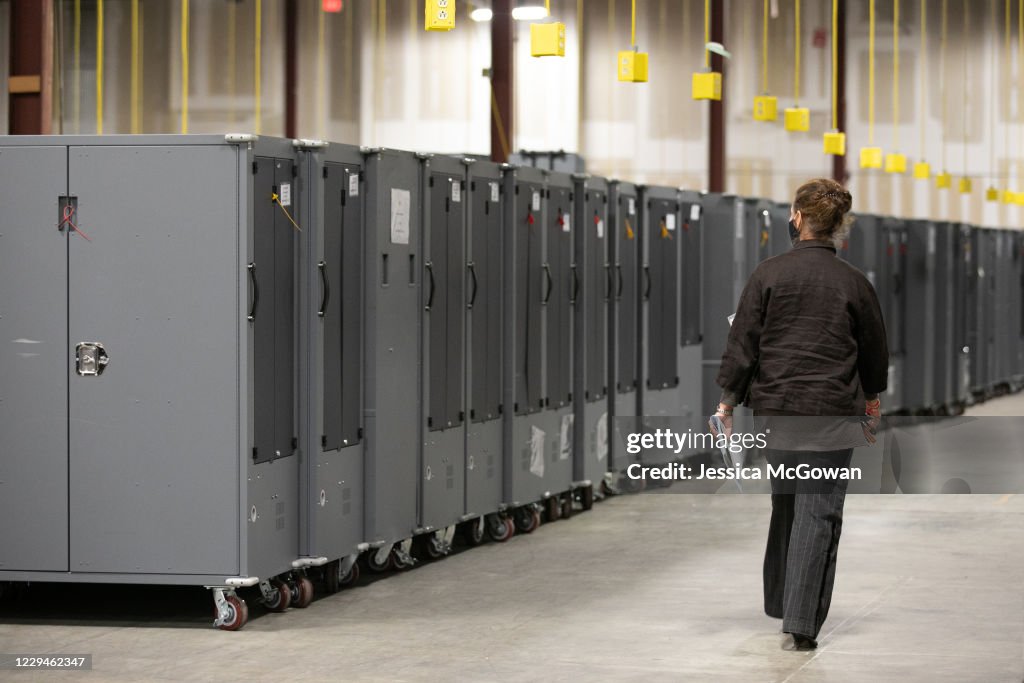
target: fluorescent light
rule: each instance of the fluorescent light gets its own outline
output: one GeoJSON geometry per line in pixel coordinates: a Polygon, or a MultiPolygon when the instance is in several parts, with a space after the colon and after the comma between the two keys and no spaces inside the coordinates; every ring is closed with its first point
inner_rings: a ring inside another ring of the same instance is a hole
{"type": "Polygon", "coordinates": [[[471,20],[478,22],[488,22],[492,20],[493,14],[492,10],[488,8],[478,8],[471,11],[470,16],[471,20]]]}
{"type": "Polygon", "coordinates": [[[517,7],[512,10],[512,16],[514,20],[523,21],[534,21],[543,19],[548,16],[548,12],[544,6],[525,5],[517,7]]]}

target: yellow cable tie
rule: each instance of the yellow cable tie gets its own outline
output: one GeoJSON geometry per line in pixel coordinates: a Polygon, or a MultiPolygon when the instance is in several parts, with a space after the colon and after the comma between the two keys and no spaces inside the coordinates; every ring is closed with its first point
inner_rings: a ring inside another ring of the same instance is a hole
{"type": "Polygon", "coordinates": [[[796,106],[799,107],[800,87],[800,0],[795,0],[795,51],[794,74],[794,97],[796,106]]]}
{"type": "Polygon", "coordinates": [[[277,193],[272,193],[271,197],[271,201],[279,206],[285,215],[297,231],[301,232],[301,228],[299,226],[292,217],[284,205],[280,201],[279,197],[277,193]]]}

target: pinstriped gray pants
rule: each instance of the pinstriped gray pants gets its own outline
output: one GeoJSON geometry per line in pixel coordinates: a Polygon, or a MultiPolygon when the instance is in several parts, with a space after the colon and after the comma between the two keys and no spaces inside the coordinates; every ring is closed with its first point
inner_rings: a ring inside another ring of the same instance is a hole
{"type": "MultiPolygon", "coordinates": [[[[772,478],[772,512],[763,570],[765,612],[770,616],[783,619],[783,631],[816,638],[827,616],[834,583],[847,481],[781,480],[772,478]]],[[[838,451],[821,452],[764,450],[764,455],[770,464],[792,466],[808,462],[811,466],[847,467],[852,459],[852,448],[838,451]]]]}

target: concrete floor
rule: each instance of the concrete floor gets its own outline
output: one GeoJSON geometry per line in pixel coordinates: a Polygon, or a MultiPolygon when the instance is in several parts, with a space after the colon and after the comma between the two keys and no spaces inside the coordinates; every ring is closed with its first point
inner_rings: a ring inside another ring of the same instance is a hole
{"type": "MultiPolygon", "coordinates": [[[[0,681],[170,681],[541,681],[900,681],[1024,681],[1024,495],[849,496],[832,609],[815,652],[786,652],[779,622],[761,613],[761,563],[771,501],[763,495],[636,495],[605,500],[593,510],[500,545],[490,544],[316,600],[308,609],[268,614],[250,598],[250,623],[238,634],[209,629],[211,605],[205,591],[188,588],[37,586],[0,609],[0,652],[93,654],[92,672],[0,672],[0,681]]],[[[1024,396],[1019,395],[982,405],[974,414],[1024,415],[1024,396]]]]}

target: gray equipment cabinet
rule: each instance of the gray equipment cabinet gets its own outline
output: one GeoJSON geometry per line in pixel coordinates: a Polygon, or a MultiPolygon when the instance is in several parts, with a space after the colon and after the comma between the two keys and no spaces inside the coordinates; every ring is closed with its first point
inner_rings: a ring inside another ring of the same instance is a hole
{"type": "Polygon", "coordinates": [[[775,256],[788,252],[792,247],[792,242],[788,230],[791,205],[787,202],[775,202],[769,208],[770,216],[769,235],[771,255],[775,256]]]}
{"type": "Polygon", "coordinates": [[[906,320],[907,282],[906,256],[907,250],[905,221],[890,217],[880,219],[881,237],[877,258],[880,265],[878,272],[879,280],[877,288],[888,337],[889,367],[887,390],[883,399],[883,407],[889,412],[909,412],[915,407],[908,404],[906,398],[905,364],[907,348],[907,324],[906,320]]]}
{"type": "MultiPolygon", "coordinates": [[[[640,308],[640,392],[638,409],[646,429],[670,428],[682,434],[689,429],[700,430],[703,420],[701,374],[701,248],[703,225],[700,197],[697,193],[670,188],[649,186],[641,189],[640,259],[641,263],[640,308]]],[[[679,460],[695,453],[695,448],[681,451],[650,449],[644,453],[644,463],[655,464],[679,460]]]]}
{"type": "Polygon", "coordinates": [[[985,400],[993,395],[994,385],[991,369],[992,342],[990,331],[992,327],[995,310],[995,293],[993,273],[994,262],[991,235],[991,230],[986,228],[974,228],[971,232],[971,253],[975,260],[969,276],[969,309],[968,325],[972,351],[971,374],[971,392],[976,399],[985,400]]]}
{"type": "Polygon", "coordinates": [[[946,337],[939,338],[938,321],[947,313],[946,309],[940,312],[936,306],[936,277],[937,241],[936,226],[933,222],[924,220],[903,221],[905,233],[905,321],[906,347],[912,351],[904,355],[904,403],[907,409],[915,413],[930,413],[936,409],[935,391],[936,385],[936,352],[941,349],[946,353],[944,357],[947,362],[951,357],[947,352],[946,337]]]}
{"type": "Polygon", "coordinates": [[[505,249],[504,350],[504,505],[514,512],[515,529],[530,532],[540,524],[539,502],[570,490],[572,477],[572,401],[571,295],[573,287],[571,226],[572,186],[571,177],[526,167],[507,169],[504,177],[505,197],[505,249]]]}
{"type": "Polygon", "coordinates": [[[463,526],[463,538],[471,545],[481,542],[485,531],[494,540],[507,540],[511,526],[499,512],[503,502],[502,450],[504,404],[502,375],[503,361],[502,336],[504,283],[503,248],[503,217],[505,197],[502,181],[503,166],[489,162],[477,161],[468,167],[466,200],[468,217],[466,250],[470,280],[467,298],[466,348],[466,390],[468,413],[466,424],[465,501],[466,521],[463,526]]]}
{"type": "Polygon", "coordinates": [[[466,248],[466,161],[444,156],[433,156],[422,159],[422,220],[423,286],[420,378],[422,409],[419,478],[419,512],[417,534],[424,535],[421,546],[423,553],[434,559],[449,553],[456,526],[465,515],[466,375],[466,291],[467,271],[466,248]]]}
{"type": "Polygon", "coordinates": [[[369,568],[377,572],[393,565],[403,569],[414,563],[410,553],[412,538],[418,525],[418,497],[421,408],[420,365],[420,321],[423,302],[421,291],[422,274],[421,159],[412,153],[383,149],[367,151],[364,170],[366,177],[364,204],[365,219],[364,258],[365,328],[364,332],[365,470],[365,538],[373,550],[366,555],[369,568]]]}
{"type": "Polygon", "coordinates": [[[302,554],[323,563],[324,585],[329,593],[356,581],[359,575],[358,556],[365,549],[363,515],[364,420],[362,395],[363,345],[363,312],[364,156],[358,147],[304,140],[296,141],[300,195],[299,219],[304,235],[300,251],[301,274],[300,287],[300,402],[302,418],[299,437],[299,447],[306,455],[301,471],[302,554]]]}
{"type": "Polygon", "coordinates": [[[608,210],[609,187],[606,179],[580,175],[575,177],[573,221],[575,279],[579,283],[575,293],[574,338],[574,410],[573,487],[580,492],[585,508],[589,508],[595,495],[602,495],[605,474],[608,470],[609,418],[608,393],[608,307],[613,294],[612,272],[609,259],[608,210]]]}
{"type": "Polygon", "coordinates": [[[300,555],[297,372],[296,265],[300,234],[285,214],[296,210],[292,142],[248,136],[60,136],[0,138],[0,340],[0,520],[0,581],[203,585],[213,589],[218,627],[233,630],[245,624],[248,610],[235,589],[258,584],[271,609],[313,597],[300,555]]]}
{"type": "Polygon", "coordinates": [[[624,475],[631,464],[639,462],[638,456],[625,451],[627,434],[640,432],[638,422],[639,382],[639,346],[640,328],[639,305],[640,249],[640,220],[638,187],[625,181],[611,181],[609,192],[608,233],[609,258],[614,271],[614,294],[609,303],[608,359],[610,432],[609,437],[609,469],[617,475],[619,485],[632,488],[634,482],[624,475]]]}
{"type": "Polygon", "coordinates": [[[973,351],[972,342],[970,337],[969,322],[974,302],[969,299],[971,268],[972,270],[971,225],[953,223],[950,228],[952,235],[952,252],[951,257],[953,272],[950,295],[954,312],[953,329],[954,365],[951,378],[952,386],[952,403],[950,412],[959,413],[973,400],[970,392],[973,351]]]}

